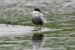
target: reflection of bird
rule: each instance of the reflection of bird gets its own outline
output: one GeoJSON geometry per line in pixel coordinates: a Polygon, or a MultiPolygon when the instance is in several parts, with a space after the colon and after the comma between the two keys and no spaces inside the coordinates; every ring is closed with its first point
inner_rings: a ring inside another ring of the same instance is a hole
{"type": "Polygon", "coordinates": [[[33,10],[32,17],[32,21],[34,25],[35,23],[37,29],[39,25],[40,29],[39,27],[40,30],[42,25],[43,25],[44,21],[46,21],[43,14],[40,9],[36,8],[33,10]]]}
{"type": "Polygon", "coordinates": [[[33,45],[33,49],[35,50],[39,50],[40,48],[41,47],[42,47],[43,38],[43,34],[33,34],[32,39],[33,45]]]}

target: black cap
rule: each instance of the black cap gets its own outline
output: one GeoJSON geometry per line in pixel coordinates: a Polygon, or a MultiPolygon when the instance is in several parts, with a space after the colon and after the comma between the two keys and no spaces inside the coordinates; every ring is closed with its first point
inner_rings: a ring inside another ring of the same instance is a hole
{"type": "Polygon", "coordinates": [[[38,8],[34,8],[34,11],[38,11],[40,12],[42,11],[38,8]]]}

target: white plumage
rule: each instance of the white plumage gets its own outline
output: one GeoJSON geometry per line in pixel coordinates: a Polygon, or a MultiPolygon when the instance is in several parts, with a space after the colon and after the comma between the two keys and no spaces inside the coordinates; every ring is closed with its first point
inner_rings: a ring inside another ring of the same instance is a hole
{"type": "Polygon", "coordinates": [[[33,11],[32,16],[32,18],[39,17],[41,18],[43,22],[46,22],[46,19],[44,17],[43,13],[42,13],[38,11],[33,11]]]}
{"type": "Polygon", "coordinates": [[[44,14],[42,13],[40,9],[36,8],[35,8],[32,13],[32,23],[36,25],[36,28],[40,27],[39,29],[41,29],[41,26],[46,22],[46,19],[44,18],[44,14]],[[38,26],[39,27],[37,27],[37,26],[38,26]]]}

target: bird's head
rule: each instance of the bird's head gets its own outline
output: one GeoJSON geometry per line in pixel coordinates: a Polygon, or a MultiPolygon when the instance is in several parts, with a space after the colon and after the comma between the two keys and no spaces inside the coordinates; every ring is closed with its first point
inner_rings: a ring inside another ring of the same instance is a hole
{"type": "Polygon", "coordinates": [[[34,11],[42,12],[41,11],[39,8],[34,8],[34,11]]]}

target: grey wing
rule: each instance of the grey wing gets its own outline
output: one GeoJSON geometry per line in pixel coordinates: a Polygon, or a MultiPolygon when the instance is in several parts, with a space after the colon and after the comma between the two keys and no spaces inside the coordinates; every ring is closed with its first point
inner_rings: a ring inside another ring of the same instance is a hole
{"type": "Polygon", "coordinates": [[[41,18],[43,21],[44,23],[46,20],[43,14],[41,12],[40,14],[41,18]]]}

